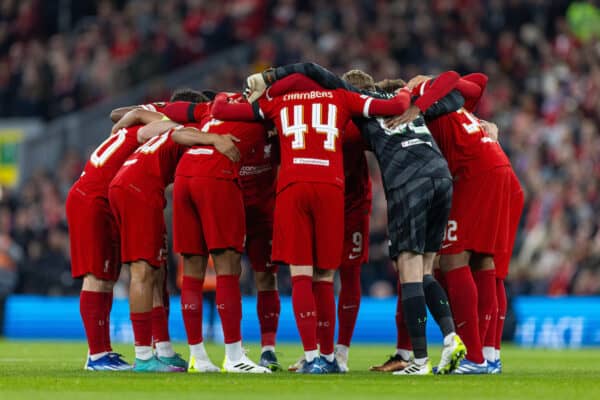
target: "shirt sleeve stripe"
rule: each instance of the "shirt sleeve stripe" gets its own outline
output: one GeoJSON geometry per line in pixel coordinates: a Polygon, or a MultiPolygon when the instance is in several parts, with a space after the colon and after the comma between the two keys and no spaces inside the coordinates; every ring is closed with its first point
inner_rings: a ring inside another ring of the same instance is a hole
{"type": "Polygon", "coordinates": [[[260,102],[256,101],[252,103],[252,106],[255,118],[258,119],[263,120],[265,119],[263,111],[260,108],[259,103],[260,102]]]}
{"type": "Polygon", "coordinates": [[[190,103],[188,107],[187,112],[188,121],[192,122],[196,122],[196,120],[194,114],[196,103],[190,103]]]}
{"type": "Polygon", "coordinates": [[[364,104],[363,111],[363,116],[367,118],[369,117],[369,111],[370,105],[373,99],[374,98],[369,97],[365,102],[364,104]]]}

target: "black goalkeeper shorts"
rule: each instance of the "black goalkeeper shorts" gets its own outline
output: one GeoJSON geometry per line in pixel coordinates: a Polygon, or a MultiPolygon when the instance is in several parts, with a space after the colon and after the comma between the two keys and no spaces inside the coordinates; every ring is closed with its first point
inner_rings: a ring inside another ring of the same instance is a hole
{"type": "Polygon", "coordinates": [[[415,179],[400,187],[391,190],[387,193],[388,215],[388,229],[390,241],[389,252],[390,257],[395,260],[402,252],[412,252],[422,254],[426,252],[438,252],[442,243],[451,206],[453,184],[451,179],[425,177],[415,179]]]}

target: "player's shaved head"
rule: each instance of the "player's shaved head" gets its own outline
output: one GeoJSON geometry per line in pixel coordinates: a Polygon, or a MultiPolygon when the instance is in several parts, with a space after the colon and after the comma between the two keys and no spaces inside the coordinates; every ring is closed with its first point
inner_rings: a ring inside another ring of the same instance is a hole
{"type": "Polygon", "coordinates": [[[368,90],[374,90],[376,89],[374,80],[372,76],[361,70],[356,69],[350,70],[343,74],[341,78],[345,81],[349,83],[353,86],[359,89],[368,90]]]}
{"type": "Polygon", "coordinates": [[[201,103],[211,101],[206,95],[201,92],[188,88],[179,88],[174,91],[170,99],[170,102],[181,101],[186,101],[196,103],[201,103]]]}
{"type": "Polygon", "coordinates": [[[377,89],[387,93],[393,93],[402,88],[406,86],[406,82],[404,80],[397,78],[399,79],[384,79],[374,84],[377,89]]]}

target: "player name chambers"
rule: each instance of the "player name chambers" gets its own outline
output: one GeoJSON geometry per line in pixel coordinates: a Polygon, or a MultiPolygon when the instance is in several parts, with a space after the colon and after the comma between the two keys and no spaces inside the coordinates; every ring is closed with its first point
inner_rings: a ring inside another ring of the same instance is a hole
{"type": "Polygon", "coordinates": [[[307,100],[323,98],[333,98],[333,94],[328,91],[310,91],[312,92],[296,93],[288,94],[282,97],[284,101],[303,100],[307,100]]]}

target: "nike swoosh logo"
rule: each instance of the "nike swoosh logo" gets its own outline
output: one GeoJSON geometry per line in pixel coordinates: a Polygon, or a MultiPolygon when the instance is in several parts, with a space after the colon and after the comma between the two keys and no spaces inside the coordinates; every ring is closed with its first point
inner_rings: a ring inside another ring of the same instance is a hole
{"type": "Polygon", "coordinates": [[[351,254],[347,257],[351,260],[353,260],[359,258],[361,255],[360,254],[356,255],[355,254],[351,254]]]}
{"type": "Polygon", "coordinates": [[[357,305],[342,305],[342,309],[345,310],[354,309],[352,308],[357,308],[357,305]]]}
{"type": "Polygon", "coordinates": [[[440,247],[443,249],[447,248],[453,245],[450,243],[448,244],[444,244],[440,247]]]}
{"type": "Polygon", "coordinates": [[[466,321],[464,321],[459,323],[458,323],[456,327],[459,328],[460,328],[466,324],[466,321]]]}

